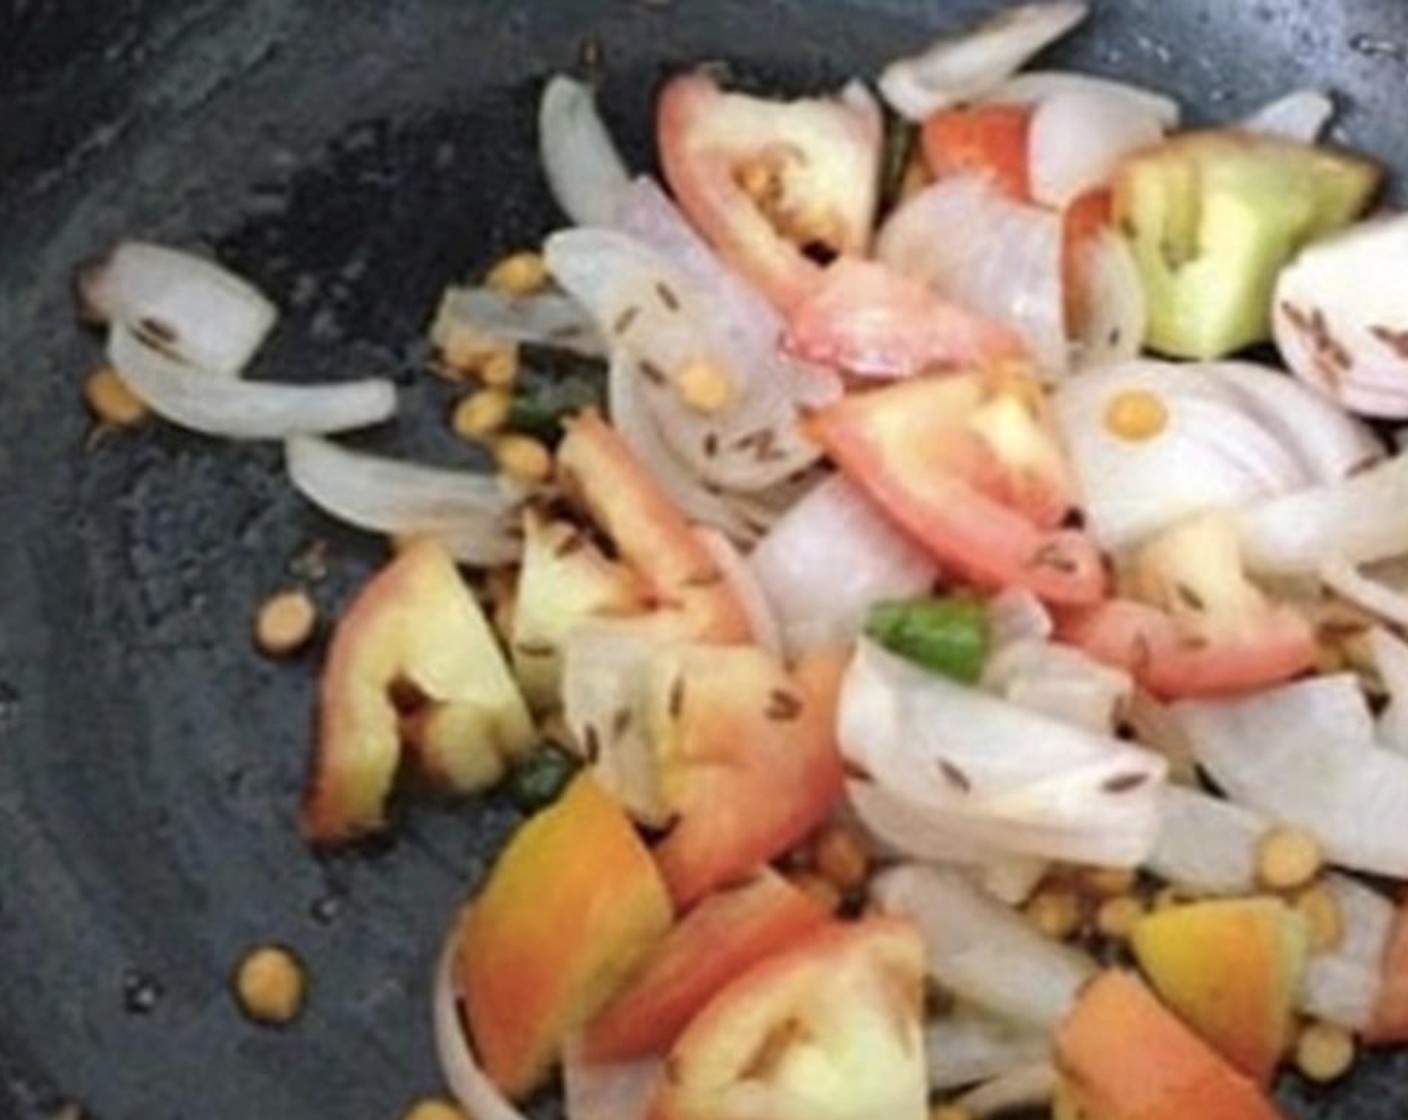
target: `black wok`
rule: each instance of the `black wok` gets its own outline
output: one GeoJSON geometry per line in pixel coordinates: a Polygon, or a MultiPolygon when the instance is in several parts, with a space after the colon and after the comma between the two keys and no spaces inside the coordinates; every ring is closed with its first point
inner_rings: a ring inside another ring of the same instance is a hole
{"type": "MultiPolygon", "coordinates": [[[[866,72],[925,33],[996,6],[991,0],[590,0],[11,0],[0,16],[0,1117],[45,1117],[71,1099],[102,1120],[389,1118],[438,1084],[428,1029],[427,979],[441,928],[515,818],[500,802],[408,806],[396,841],[380,854],[315,859],[296,836],[293,813],[304,769],[316,652],[288,666],[261,661],[247,638],[253,603],[318,565],[308,546],[325,540],[327,577],[312,585],[330,611],[381,556],[377,543],[339,530],[301,503],[283,481],[276,449],[218,444],[161,425],[92,446],[77,387],[97,348],[73,328],[68,284],[77,262],[126,234],[210,247],[269,291],[287,315],[260,368],[291,379],[388,372],[405,387],[406,416],[368,442],[455,464],[475,456],[445,433],[443,389],[424,374],[423,326],[440,287],[546,231],[556,218],[537,171],[533,127],[536,87],[548,72],[600,58],[606,113],[638,161],[648,154],[650,92],[663,73],[700,59],[728,58],[745,79],[793,90],[866,72]],[[249,943],[290,943],[311,966],[312,998],[303,1020],[283,1032],[253,1027],[226,994],[229,968],[249,943]]],[[[1408,2],[1381,0],[1097,0],[1098,18],[1058,54],[1060,61],[1174,90],[1203,117],[1227,117],[1298,85],[1331,86],[1345,94],[1342,134],[1408,170],[1402,99],[1408,84],[1408,2]]],[[[1322,1094],[1287,1086],[1291,1115],[1378,1120],[1408,1116],[1408,1055],[1366,1058],[1350,1086],[1322,1094]]]]}

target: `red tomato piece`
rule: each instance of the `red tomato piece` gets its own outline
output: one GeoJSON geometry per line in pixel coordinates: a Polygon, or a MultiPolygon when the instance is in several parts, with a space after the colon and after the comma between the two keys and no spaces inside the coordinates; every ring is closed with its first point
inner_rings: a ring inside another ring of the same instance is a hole
{"type": "Polygon", "coordinates": [[[1106,579],[1101,552],[1087,534],[1055,528],[1071,507],[1071,483],[1064,457],[1043,416],[1039,392],[1020,378],[998,383],[977,375],[919,378],[848,397],[814,416],[812,433],[846,474],[863,487],[900,526],[929,548],[938,560],[985,588],[1021,586],[1056,604],[1091,605],[1104,595],[1106,579]]]}
{"type": "Polygon", "coordinates": [[[1062,271],[1067,333],[1077,334],[1089,316],[1090,284],[1089,254],[1096,237],[1112,223],[1113,193],[1103,186],[1083,194],[1069,205],[1064,214],[1063,226],[1062,271]]]}
{"type": "Polygon", "coordinates": [[[976,173],[989,175],[1003,193],[1015,200],[1026,202],[1031,200],[1029,166],[1029,142],[1033,109],[1025,105],[991,104],[939,111],[923,122],[922,145],[931,173],[937,178],[976,173]]]}
{"type": "Polygon", "coordinates": [[[926,285],[875,262],[846,257],[828,267],[821,285],[793,311],[783,343],[785,349],[799,358],[864,376],[903,378],[937,370],[981,368],[1005,361],[1020,360],[1026,352],[1021,340],[1010,330],[938,298],[926,285]]]}
{"type": "Polygon", "coordinates": [[[679,647],[660,656],[653,667],[649,718],[663,799],[674,823],[654,852],[676,903],[684,909],[716,888],[749,875],[807,835],[825,817],[843,791],[843,769],[834,733],[839,674],[800,671],[795,677],[769,655],[754,647],[679,647]]]}
{"type": "Polygon", "coordinates": [[[787,949],[827,923],[831,917],[821,905],[767,868],[752,879],[714,893],[698,904],[658,947],[631,985],[588,1027],[584,1042],[586,1059],[595,1062],[623,1061],[667,1051],[693,1018],[721,989],[742,973],[787,949]]]}
{"type": "Polygon", "coordinates": [[[591,411],[574,420],[558,451],[558,469],[564,488],[581,499],[594,521],[611,539],[623,559],[647,581],[660,614],[676,617],[680,638],[720,643],[747,642],[752,635],[747,615],[720,572],[714,558],[687,521],[662,492],[616,432],[597,414],[591,411]]]}
{"type": "Polygon", "coordinates": [[[814,98],[782,103],[724,91],[705,73],[693,73],[673,79],[662,93],[658,113],[658,142],[663,172],[683,211],[725,260],[781,310],[788,311],[808,295],[821,279],[821,269],[812,256],[863,255],[868,251],[877,206],[883,123],[878,108],[868,95],[848,91],[834,98],[814,98]]]}

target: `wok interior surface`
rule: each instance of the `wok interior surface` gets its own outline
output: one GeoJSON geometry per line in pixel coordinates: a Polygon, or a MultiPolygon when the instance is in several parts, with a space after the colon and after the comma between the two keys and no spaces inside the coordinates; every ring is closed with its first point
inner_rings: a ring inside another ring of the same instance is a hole
{"type": "MultiPolygon", "coordinates": [[[[294,380],[390,373],[403,387],[403,418],[358,443],[458,465],[479,461],[444,425],[449,390],[426,373],[425,327],[439,289],[558,223],[538,171],[533,123],[540,80],[599,55],[605,112],[640,168],[648,165],[652,92],[663,74],[699,60],[728,59],[738,80],[759,89],[804,90],[865,73],[934,30],[1001,5],[987,0],[558,0],[538,3],[450,0],[13,0],[0,18],[0,790],[0,1117],[47,1117],[61,1100],[81,1099],[98,1119],[390,1117],[439,1085],[429,1033],[428,980],[443,926],[516,819],[501,802],[406,805],[395,840],[378,852],[314,859],[295,834],[295,808],[304,770],[317,651],[286,665],[261,660],[248,641],[253,606],[270,592],[326,567],[315,596],[332,613],[383,554],[378,542],[340,530],[302,504],[283,479],[277,448],[216,443],[159,424],[92,444],[77,388],[99,347],[73,327],[69,280],[77,262],[126,235],[207,247],[266,289],[286,314],[253,374],[294,380]],[[290,944],[310,966],[311,999],[303,1019],[284,1032],[253,1027],[238,1016],[225,981],[244,948],[269,941],[290,944]]],[[[1296,86],[1331,86],[1343,95],[1341,134],[1408,172],[1408,140],[1399,122],[1408,70],[1408,6],[1400,0],[1096,0],[1097,18],[1055,57],[1062,63],[1175,91],[1199,118],[1228,119],[1296,86]]],[[[1350,1087],[1317,1094],[1291,1083],[1285,1097],[1291,1116],[1390,1120],[1408,1111],[1408,1055],[1366,1057],[1350,1087]]]]}

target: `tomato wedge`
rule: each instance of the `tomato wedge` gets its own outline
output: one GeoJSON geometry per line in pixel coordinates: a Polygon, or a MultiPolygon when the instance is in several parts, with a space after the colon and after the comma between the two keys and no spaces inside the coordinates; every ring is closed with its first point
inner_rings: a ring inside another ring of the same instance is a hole
{"type": "Polygon", "coordinates": [[[863,376],[903,378],[926,372],[990,366],[1000,362],[1020,360],[1026,351],[1019,337],[1007,329],[940,299],[925,285],[876,262],[846,257],[829,266],[819,287],[793,311],[783,343],[785,349],[799,358],[863,376]]]}
{"type": "Polygon", "coordinates": [[[930,116],[923,124],[922,146],[931,173],[937,178],[976,173],[989,175],[1002,192],[1014,200],[1026,202],[1031,200],[1029,145],[1033,109],[1030,105],[989,104],[941,111],[930,116]]]}
{"type": "Polygon", "coordinates": [[[747,876],[800,840],[824,818],[843,791],[843,769],[834,733],[840,673],[828,665],[822,673],[805,666],[795,677],[773,658],[757,648],[685,646],[664,652],[653,662],[649,719],[662,796],[674,822],[655,853],[676,903],[682,910],[718,887],[747,876]]]}
{"type": "Polygon", "coordinates": [[[1408,1043],[1408,896],[1405,897],[1394,926],[1384,960],[1383,975],[1383,986],[1372,1023],[1364,1033],[1365,1040],[1373,1044],[1397,1044],[1408,1043]]]}
{"type": "Polygon", "coordinates": [[[1158,1002],[1142,982],[1130,974],[1111,971],[1091,983],[1059,1030],[1056,1045],[1057,1063],[1085,1120],[1280,1120],[1280,1113],[1250,1080],[1236,1071],[1158,1002]]]}
{"type": "Polygon", "coordinates": [[[586,1059],[595,1062],[623,1061],[667,1051],[698,1012],[733,979],[767,959],[787,949],[826,924],[831,916],[820,904],[767,868],[754,878],[706,897],[677,925],[628,988],[589,1026],[584,1041],[586,1059]]]}
{"type": "Polygon", "coordinates": [[[892,918],[871,918],[857,924],[830,924],[799,945],[743,974],[722,990],[693,1021],[668,1056],[665,1081],[649,1112],[649,1120],[923,1120],[928,1114],[928,1093],[922,1037],[923,943],[912,924],[892,918]]]}
{"type": "Polygon", "coordinates": [[[1139,598],[1113,600],[1088,611],[1072,613],[1060,620],[1060,635],[1098,659],[1129,671],[1148,691],[1164,699],[1233,694],[1278,684],[1312,667],[1317,656],[1313,627],[1293,609],[1272,602],[1244,576],[1235,528],[1223,517],[1204,517],[1176,526],[1147,545],[1136,560],[1129,582],[1139,598]]]}
{"type": "Polygon", "coordinates": [[[1001,380],[972,375],[919,378],[847,397],[813,416],[812,433],[846,474],[864,488],[896,521],[944,563],[983,588],[1024,587],[1054,604],[1091,605],[1104,595],[1106,577],[1099,549],[1085,533],[1056,528],[1072,506],[1071,482],[1065,460],[1044,415],[1039,391],[1023,378],[1001,380]]]}
{"type": "Polygon", "coordinates": [[[675,77],[662,92],[658,114],[658,140],[663,172],[683,211],[726,261],[784,312],[799,303],[818,283],[822,271],[813,258],[866,253],[876,213],[883,129],[879,109],[870,95],[857,85],[836,97],[777,102],[724,91],[704,72],[675,77]]]}
{"type": "Polygon", "coordinates": [[[1098,235],[1111,225],[1113,210],[1113,196],[1109,188],[1097,188],[1080,196],[1065,209],[1063,220],[1062,270],[1066,325],[1071,336],[1077,336],[1090,314],[1090,251],[1098,235]]]}
{"type": "Polygon", "coordinates": [[[683,639],[723,643],[746,642],[752,637],[747,615],[729,587],[714,558],[687,521],[660,490],[620,436],[596,412],[587,412],[572,421],[558,452],[559,477],[564,489],[581,500],[593,520],[611,539],[624,560],[642,576],[652,590],[658,620],[667,615],[677,623],[677,636],[683,639]]]}

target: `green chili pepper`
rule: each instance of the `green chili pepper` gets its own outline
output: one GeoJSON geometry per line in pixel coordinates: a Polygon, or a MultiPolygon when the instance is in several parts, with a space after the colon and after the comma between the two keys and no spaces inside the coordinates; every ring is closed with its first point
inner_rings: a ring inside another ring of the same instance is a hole
{"type": "Polygon", "coordinates": [[[562,422],[586,408],[605,406],[606,375],[598,369],[575,371],[553,375],[530,373],[523,377],[511,403],[508,425],[512,430],[535,437],[549,444],[556,444],[563,435],[562,422]]]}
{"type": "Polygon", "coordinates": [[[989,652],[989,631],[986,610],[982,602],[965,598],[926,598],[877,604],[870,609],[864,632],[887,649],[930,670],[966,683],[974,683],[981,677],[989,652]]]}

